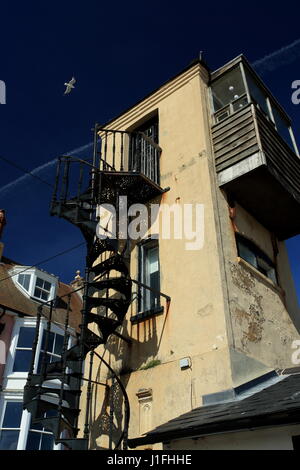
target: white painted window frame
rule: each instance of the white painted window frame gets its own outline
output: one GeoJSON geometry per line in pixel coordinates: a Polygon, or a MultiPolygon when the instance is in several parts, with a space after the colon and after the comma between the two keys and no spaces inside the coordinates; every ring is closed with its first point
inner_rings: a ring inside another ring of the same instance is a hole
{"type": "MultiPolygon", "coordinates": [[[[36,317],[26,317],[24,318],[17,318],[13,328],[11,341],[6,365],[3,379],[4,389],[23,390],[29,372],[13,372],[13,368],[20,328],[23,327],[36,327],[36,317]]],[[[39,337],[37,345],[35,361],[33,373],[37,373],[38,363],[41,351],[43,333],[47,327],[47,319],[42,319],[40,324],[39,337]]],[[[56,325],[52,323],[51,328],[51,332],[59,334],[64,332],[63,326],[56,325]]],[[[68,331],[70,334],[69,342],[67,348],[71,347],[72,343],[72,337],[73,329],[69,328],[68,331]]],[[[55,384],[57,381],[50,381],[55,384]]]]}
{"type": "MultiPolygon", "coordinates": [[[[8,401],[23,402],[23,390],[27,380],[28,372],[13,372],[13,367],[18,339],[21,326],[22,327],[36,327],[36,317],[25,317],[23,318],[16,318],[12,333],[12,337],[10,345],[9,352],[3,378],[3,391],[0,397],[0,429],[1,429],[5,411],[6,403],[8,401]]],[[[20,430],[17,450],[22,450],[26,449],[27,438],[30,427],[31,415],[27,410],[23,410],[20,426],[20,430]]],[[[40,324],[39,337],[36,353],[34,369],[34,373],[37,373],[38,361],[41,353],[42,339],[43,335],[47,327],[47,319],[42,319],[40,324]]],[[[63,333],[64,331],[63,325],[51,324],[51,331],[54,333],[63,333]]],[[[67,329],[70,334],[68,348],[72,346],[73,341],[74,331],[71,327],[67,329]]],[[[60,382],[57,380],[52,380],[46,383],[49,386],[57,386],[60,382]]],[[[61,444],[57,445],[55,444],[52,450],[61,450],[61,444]]],[[[46,431],[45,434],[52,434],[46,431]]]]}
{"type": "MultiPolygon", "coordinates": [[[[19,435],[18,442],[16,450],[24,450],[26,449],[28,434],[30,429],[31,415],[27,410],[23,410],[20,425],[19,435]]],[[[23,394],[15,392],[4,392],[0,399],[0,433],[2,429],[2,425],[3,421],[7,402],[16,402],[23,403],[23,394]]],[[[61,450],[61,444],[54,444],[53,450],[61,450]]],[[[49,432],[37,431],[37,433],[44,434],[52,434],[49,432]]]]}
{"type": "Polygon", "coordinates": [[[22,291],[22,293],[28,297],[33,299],[39,302],[45,302],[40,298],[34,296],[34,292],[37,278],[41,278],[41,279],[50,283],[51,284],[51,288],[49,296],[48,302],[55,299],[57,290],[58,280],[56,276],[48,274],[48,273],[37,268],[29,268],[25,266],[15,266],[11,273],[13,282],[18,289],[22,291]],[[27,291],[18,281],[18,274],[30,274],[30,279],[29,288],[27,291]]]}

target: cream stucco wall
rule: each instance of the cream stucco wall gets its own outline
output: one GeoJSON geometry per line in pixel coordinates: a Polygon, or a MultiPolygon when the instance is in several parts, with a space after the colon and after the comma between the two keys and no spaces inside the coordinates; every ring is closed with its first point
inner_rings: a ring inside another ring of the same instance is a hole
{"type": "MultiPolygon", "coordinates": [[[[128,130],[157,111],[159,120],[159,144],[162,148],[161,163],[161,187],[171,187],[158,202],[171,205],[204,204],[204,246],[200,250],[188,251],[185,246],[186,240],[159,239],[161,291],[171,297],[170,306],[161,298],[165,310],[162,314],[135,324],[130,323],[130,317],[136,313],[136,302],[129,310],[120,332],[132,341],[131,345],[115,337],[110,338],[105,348],[96,350],[118,372],[127,391],[131,407],[129,434],[131,438],[139,436],[146,426],[155,427],[202,404],[202,395],[228,389],[275,367],[290,367],[290,339],[298,337],[286,308],[296,315],[296,298],[293,288],[284,245],[279,243],[278,267],[281,290],[238,261],[232,222],[229,217],[228,205],[224,195],[217,187],[209,127],[210,117],[208,104],[207,71],[198,63],[159,89],[149,97],[109,124],[109,129],[128,130]],[[139,397],[142,389],[148,393],[145,423],[141,423],[141,409],[143,402],[139,397]],[[179,360],[186,357],[190,362],[190,367],[182,371],[179,360]],[[154,367],[142,369],[152,358],[161,362],[154,367]],[[283,289],[289,298],[284,298],[283,289]]],[[[103,404],[105,388],[94,384],[91,414],[93,423],[91,431],[91,449],[108,445],[110,403],[108,391],[103,404]]],[[[238,208],[237,222],[242,232],[246,232],[271,256],[272,246],[268,232],[242,209],[238,208]]],[[[120,434],[124,413],[119,392],[115,396],[114,441],[120,434]]],[[[111,384],[106,368],[96,358],[93,379],[111,384]]],[[[131,255],[131,277],[137,280],[137,248],[133,243],[131,255]]],[[[84,384],[82,397],[81,430],[83,425],[86,391],[84,384]]]]}
{"type": "MultiPolygon", "coordinates": [[[[163,314],[134,325],[130,321],[130,316],[136,313],[134,304],[128,313],[121,332],[132,340],[131,346],[116,338],[109,340],[103,356],[113,367],[122,372],[133,370],[131,374],[122,375],[131,405],[131,424],[129,430],[130,438],[139,435],[140,425],[139,421],[140,405],[136,394],[143,388],[152,390],[151,425],[156,426],[202,403],[202,395],[231,387],[230,360],[227,340],[222,281],[218,249],[218,240],[211,179],[212,157],[208,132],[207,73],[200,65],[196,65],[185,73],[160,89],[149,98],[108,126],[113,129],[126,130],[146,116],[158,109],[159,127],[159,144],[163,150],[161,157],[161,187],[171,187],[163,196],[161,202],[168,204],[204,204],[204,247],[196,251],[187,251],[185,245],[188,240],[159,240],[161,291],[172,297],[168,310],[166,301],[162,298],[163,314]],[[158,359],[161,364],[146,370],[139,370],[151,359],[158,359]],[[179,359],[189,357],[191,367],[181,371],[179,359]]],[[[131,259],[131,276],[137,279],[137,248],[133,247],[131,259]]],[[[102,365],[99,377],[105,380],[106,372],[102,365]]]]}
{"type": "Polygon", "coordinates": [[[295,366],[292,362],[292,344],[295,339],[299,339],[299,330],[300,313],[284,242],[275,241],[278,253],[273,249],[272,234],[240,206],[236,203],[236,212],[234,220],[229,219],[229,207],[224,193],[219,191],[219,209],[226,276],[232,333],[230,347],[232,359],[233,384],[237,385],[258,375],[263,371],[262,362],[265,367],[265,371],[278,368],[287,368],[295,366]],[[238,257],[235,239],[235,230],[251,240],[269,256],[276,266],[278,277],[277,285],[246,262],[238,257]],[[244,374],[241,365],[242,361],[248,362],[244,374]],[[239,360],[238,371],[235,365],[239,360]],[[252,358],[252,367],[249,363],[252,358]]]}

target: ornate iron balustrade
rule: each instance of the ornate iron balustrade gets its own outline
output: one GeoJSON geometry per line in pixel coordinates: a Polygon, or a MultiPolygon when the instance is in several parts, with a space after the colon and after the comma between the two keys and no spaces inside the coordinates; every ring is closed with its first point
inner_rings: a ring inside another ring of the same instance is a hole
{"type": "Polygon", "coordinates": [[[99,138],[100,169],[104,171],[114,171],[140,173],[147,177],[151,181],[159,185],[160,181],[160,158],[162,150],[159,145],[152,140],[152,139],[142,132],[134,132],[118,131],[110,129],[98,128],[99,138]]]}

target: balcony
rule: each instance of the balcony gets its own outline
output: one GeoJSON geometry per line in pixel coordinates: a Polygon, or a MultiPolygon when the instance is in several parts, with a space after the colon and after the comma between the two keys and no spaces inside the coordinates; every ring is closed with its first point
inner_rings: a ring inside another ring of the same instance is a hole
{"type": "Polygon", "coordinates": [[[112,203],[117,191],[119,195],[126,195],[130,203],[144,203],[165,192],[160,186],[160,158],[162,150],[159,146],[153,139],[142,132],[130,132],[99,128],[99,140],[98,144],[99,166],[101,173],[101,199],[102,203],[112,203]]]}
{"type": "MultiPolygon", "coordinates": [[[[261,88],[260,104],[254,97],[249,86],[244,89],[240,86],[236,96],[226,105],[215,111],[212,129],[212,136],[217,174],[219,186],[247,210],[263,225],[277,236],[279,240],[284,240],[300,233],[300,159],[296,153],[297,149],[291,129],[287,132],[280,135],[279,130],[288,130],[288,126],[280,128],[278,119],[279,107],[267,99],[265,108],[262,99],[264,95],[261,88]]],[[[226,89],[237,89],[237,82],[232,85],[229,77],[226,84],[226,89]]],[[[282,123],[284,114],[280,115],[282,123]]]]}

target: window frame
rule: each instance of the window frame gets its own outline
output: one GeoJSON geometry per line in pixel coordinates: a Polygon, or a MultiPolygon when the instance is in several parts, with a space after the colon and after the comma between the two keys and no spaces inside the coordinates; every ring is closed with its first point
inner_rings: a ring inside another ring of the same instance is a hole
{"type": "Polygon", "coordinates": [[[25,266],[15,266],[11,272],[12,274],[12,279],[17,288],[28,297],[38,302],[46,302],[42,298],[34,295],[37,280],[39,277],[42,281],[50,283],[52,288],[48,291],[39,287],[37,288],[43,291],[49,293],[49,298],[48,296],[47,302],[55,299],[57,290],[58,280],[56,276],[48,274],[48,273],[37,268],[29,268],[25,266]],[[18,280],[20,274],[30,275],[30,280],[28,289],[25,288],[18,280]]]}
{"type": "MultiPolygon", "coordinates": [[[[17,318],[13,328],[12,335],[7,362],[4,372],[3,381],[5,385],[5,389],[11,389],[23,390],[28,374],[29,372],[13,371],[18,341],[20,329],[22,327],[31,327],[36,328],[36,317],[17,318]]],[[[42,318],[39,329],[39,337],[37,345],[34,368],[33,373],[37,373],[38,369],[39,360],[42,356],[42,346],[43,336],[47,328],[47,320],[42,318]]],[[[50,331],[56,334],[60,334],[64,333],[63,326],[52,324],[50,331]]],[[[68,349],[72,344],[72,329],[68,328],[69,337],[68,342],[68,349]]]]}
{"type": "Polygon", "coordinates": [[[240,233],[236,233],[235,236],[236,242],[236,246],[238,257],[255,269],[261,274],[271,281],[274,285],[279,286],[278,274],[275,264],[263,250],[251,240],[240,233]],[[254,256],[256,261],[256,266],[249,260],[242,256],[240,248],[239,243],[243,244],[254,256]],[[267,265],[270,269],[269,270],[274,272],[274,278],[267,274],[268,270],[263,266],[263,264],[267,265]]]}
{"type": "Polygon", "coordinates": [[[130,128],[129,150],[128,155],[128,171],[133,172],[140,172],[159,185],[160,182],[160,152],[142,137],[141,132],[153,141],[154,144],[159,144],[159,120],[158,111],[147,118],[141,123],[137,123],[135,127],[130,128]]]}
{"type": "MultiPolygon", "coordinates": [[[[19,393],[14,393],[4,392],[0,399],[0,435],[2,430],[18,430],[19,432],[18,440],[16,450],[26,450],[27,443],[29,432],[35,432],[41,434],[53,435],[50,431],[38,430],[32,430],[30,426],[31,424],[31,415],[26,409],[22,411],[20,423],[20,428],[4,428],[2,427],[6,409],[7,403],[10,402],[20,403],[23,404],[23,394],[19,393]]],[[[53,444],[53,450],[61,450],[62,446],[61,444],[53,444]]]]}
{"type": "MultiPolygon", "coordinates": [[[[138,278],[140,282],[146,285],[149,285],[146,278],[147,275],[146,270],[145,262],[147,258],[146,254],[153,248],[157,248],[158,254],[158,271],[159,281],[158,279],[159,286],[158,291],[160,291],[160,284],[161,280],[160,273],[159,241],[155,238],[151,238],[142,241],[138,246],[138,278]]],[[[140,286],[138,296],[138,313],[144,313],[148,312],[152,313],[158,310],[161,310],[160,296],[157,296],[157,304],[153,307],[150,306],[151,302],[151,291],[147,289],[140,286]],[[149,305],[146,304],[149,303],[149,305]]]]}

